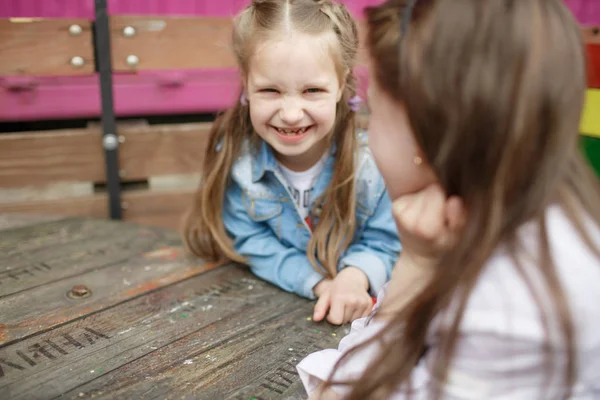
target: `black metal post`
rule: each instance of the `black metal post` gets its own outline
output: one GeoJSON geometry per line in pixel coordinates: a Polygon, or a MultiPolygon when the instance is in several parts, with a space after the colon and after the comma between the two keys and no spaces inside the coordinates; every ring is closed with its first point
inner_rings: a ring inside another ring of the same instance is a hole
{"type": "Polygon", "coordinates": [[[100,84],[102,113],[101,119],[103,130],[103,144],[105,155],[106,173],[107,185],[109,198],[110,219],[122,219],[120,184],[118,157],[118,150],[119,142],[116,131],[116,124],[113,101],[110,37],[109,23],[106,0],[95,0],[95,45],[100,84]]]}

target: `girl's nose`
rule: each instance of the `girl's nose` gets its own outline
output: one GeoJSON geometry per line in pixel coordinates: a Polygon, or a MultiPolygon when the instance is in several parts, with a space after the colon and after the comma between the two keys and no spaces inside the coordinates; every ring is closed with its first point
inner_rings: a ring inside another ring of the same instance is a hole
{"type": "Polygon", "coordinates": [[[303,119],[304,113],[300,103],[297,101],[289,99],[291,100],[284,100],[281,108],[279,114],[279,116],[283,123],[289,126],[294,126],[298,124],[303,119]]]}

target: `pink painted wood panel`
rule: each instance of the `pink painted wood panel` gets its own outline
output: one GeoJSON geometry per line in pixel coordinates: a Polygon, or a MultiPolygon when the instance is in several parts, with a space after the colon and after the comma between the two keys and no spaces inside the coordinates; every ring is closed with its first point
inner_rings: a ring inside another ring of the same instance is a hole
{"type": "Polygon", "coordinates": [[[83,18],[94,19],[94,0],[0,0],[0,18],[19,17],[54,18],[83,18]]]}
{"type": "MultiPolygon", "coordinates": [[[[236,13],[249,3],[249,0],[180,0],[176,1],[154,0],[108,0],[109,11],[113,14],[160,15],[201,15],[230,16],[236,13]]],[[[0,0],[0,18],[17,17],[43,17],[48,18],[77,17],[94,19],[94,0],[0,0]]],[[[600,24],[600,0],[564,0],[582,24],[600,24]]],[[[362,10],[365,6],[374,5],[382,2],[384,0],[344,0],[343,3],[357,16],[362,15],[362,10]]]]}
{"type": "MultiPolygon", "coordinates": [[[[172,15],[197,16],[201,15],[218,16],[232,16],[236,14],[251,2],[248,0],[180,0],[176,1],[156,0],[108,0],[109,13],[115,15],[172,15]]],[[[378,4],[384,0],[344,0],[340,2],[343,2],[355,16],[362,16],[362,9],[366,6],[378,4]]]]}
{"type": "Polygon", "coordinates": [[[90,76],[56,77],[12,77],[0,77],[0,121],[12,121],[81,118],[96,117],[100,115],[100,96],[98,78],[95,74],[90,76]]]}
{"type": "Polygon", "coordinates": [[[567,5],[581,24],[586,25],[600,25],[600,0],[564,0],[567,5]]]}

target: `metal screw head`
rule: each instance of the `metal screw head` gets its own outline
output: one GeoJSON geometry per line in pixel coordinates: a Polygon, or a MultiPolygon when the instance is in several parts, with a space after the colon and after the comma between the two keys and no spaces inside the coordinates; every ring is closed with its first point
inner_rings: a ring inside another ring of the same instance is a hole
{"type": "Polygon", "coordinates": [[[85,298],[90,296],[92,292],[84,285],[75,285],[66,295],[70,298],[76,299],[85,298]]]}
{"type": "Polygon", "coordinates": [[[82,32],[82,28],[80,25],[74,24],[70,26],[69,27],[68,31],[71,36],[79,36],[82,32]]]}
{"type": "Polygon", "coordinates": [[[139,63],[139,58],[135,55],[128,55],[126,59],[127,64],[132,67],[137,66],[139,63]]]}
{"type": "Polygon", "coordinates": [[[76,56],[71,59],[71,64],[72,66],[77,68],[81,67],[85,64],[85,60],[81,57],[80,56],[76,56]]]}
{"type": "Polygon", "coordinates": [[[119,142],[115,134],[107,134],[103,136],[103,145],[104,149],[109,151],[114,150],[118,147],[119,142]]]}
{"type": "Polygon", "coordinates": [[[136,30],[135,28],[131,26],[128,26],[123,29],[123,35],[126,37],[132,37],[136,34],[136,30]]]}

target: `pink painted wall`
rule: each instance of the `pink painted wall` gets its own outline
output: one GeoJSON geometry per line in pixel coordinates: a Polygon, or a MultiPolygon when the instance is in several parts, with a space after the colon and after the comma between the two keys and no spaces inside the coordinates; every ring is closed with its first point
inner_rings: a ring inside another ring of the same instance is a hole
{"type": "Polygon", "coordinates": [[[17,17],[33,17],[56,18],[83,18],[94,19],[94,0],[0,0],[0,18],[17,17]]]}
{"type": "MultiPolygon", "coordinates": [[[[175,1],[163,0],[107,0],[110,14],[163,15],[198,15],[229,16],[233,15],[250,2],[247,0],[179,0],[175,1]]],[[[66,17],[88,18],[93,19],[94,13],[94,0],[0,0],[0,18],[13,17],[45,17],[49,18],[66,17]]],[[[600,0],[564,0],[582,24],[600,24],[600,0]]],[[[342,2],[357,16],[361,16],[363,7],[380,3],[384,0],[343,0],[342,2]]]]}
{"type": "Polygon", "coordinates": [[[567,5],[571,10],[581,24],[586,25],[596,25],[600,24],[600,0],[564,0],[567,5]]]}
{"type": "MultiPolygon", "coordinates": [[[[189,71],[147,71],[136,74],[115,74],[113,79],[115,108],[117,116],[212,112],[228,107],[238,95],[239,85],[235,71],[229,70],[193,70],[189,71]]],[[[100,116],[100,99],[98,77],[93,75],[86,77],[33,77],[33,84],[25,90],[19,88],[23,82],[13,82],[14,78],[0,76],[0,120],[29,120],[53,118],[61,119],[100,116]]],[[[231,16],[248,4],[250,0],[107,0],[110,14],[151,15],[196,15],[231,16]]],[[[0,17],[76,17],[93,19],[94,9],[94,0],[0,0],[0,17]]],[[[582,24],[600,24],[600,0],[564,0],[582,24]]],[[[364,7],[380,3],[384,0],[346,0],[342,2],[359,18],[364,7]]],[[[357,71],[363,91],[367,84],[365,71],[357,71]]]]}
{"type": "MultiPolygon", "coordinates": [[[[222,16],[232,16],[248,4],[251,0],[178,0],[174,1],[168,0],[107,0],[109,12],[114,15],[168,15],[195,16],[199,15],[222,16]]],[[[0,18],[15,17],[37,17],[56,18],[61,17],[94,18],[94,0],[0,0],[0,18]]],[[[341,0],[357,16],[362,15],[363,7],[380,3],[384,0],[341,0]]]]}
{"type": "MultiPolygon", "coordinates": [[[[109,12],[114,15],[119,14],[142,15],[193,15],[232,16],[239,12],[242,8],[249,4],[251,0],[180,0],[176,1],[156,0],[108,0],[109,8],[109,12]]],[[[341,0],[355,15],[362,15],[362,9],[366,6],[380,3],[384,0],[341,0]]]]}

